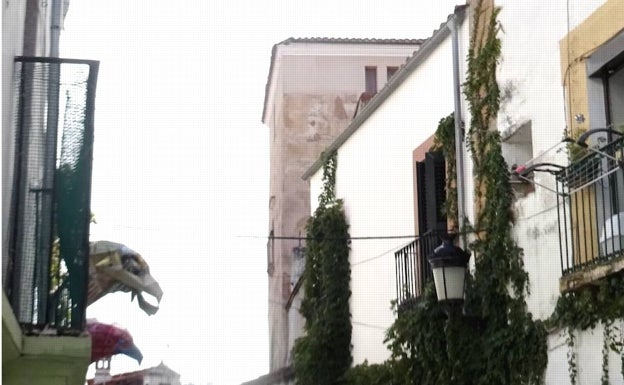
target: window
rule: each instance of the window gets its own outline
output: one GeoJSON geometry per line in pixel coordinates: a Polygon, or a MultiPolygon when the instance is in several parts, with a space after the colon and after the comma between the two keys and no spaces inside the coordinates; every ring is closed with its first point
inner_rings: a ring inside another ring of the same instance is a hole
{"type": "MultiPolygon", "coordinates": [[[[624,77],[624,31],[620,34],[597,50],[588,61],[588,72],[593,66],[600,68],[589,76],[597,80],[602,89],[602,97],[590,101],[590,105],[596,105],[594,113],[600,113],[603,107],[605,127],[624,133],[624,77]]],[[[624,251],[624,201],[622,197],[624,193],[624,170],[619,169],[604,156],[597,154],[603,163],[600,168],[603,173],[612,172],[609,176],[605,177],[600,182],[600,193],[593,197],[597,204],[599,209],[596,215],[598,250],[593,255],[600,259],[613,256],[624,251]]],[[[615,134],[607,133],[602,137],[603,141],[597,142],[597,146],[618,160],[623,156],[624,138],[620,137],[615,134]]]]}
{"type": "MultiPolygon", "coordinates": [[[[620,32],[617,36],[597,49],[587,61],[586,68],[588,76],[587,81],[587,94],[589,101],[590,129],[609,127],[618,130],[624,130],[624,109],[620,106],[624,106],[624,32],[620,32]]],[[[590,136],[590,144],[599,145],[611,140],[607,134],[590,136]]]]}
{"type": "Polygon", "coordinates": [[[586,143],[589,147],[587,154],[571,164],[557,175],[557,179],[564,195],[558,198],[560,237],[562,244],[561,256],[562,276],[560,283],[560,291],[573,290],[583,285],[600,279],[623,268],[617,262],[624,254],[624,171],[619,165],[618,160],[624,158],[624,137],[607,129],[624,132],[624,112],[621,107],[624,103],[624,32],[621,31],[612,38],[597,48],[585,62],[587,86],[587,111],[590,115],[588,130],[600,129],[588,135],[586,143]],[[607,270],[604,265],[610,266],[607,270]]]}
{"type": "MultiPolygon", "coordinates": [[[[501,134],[502,143],[501,148],[503,156],[507,164],[512,169],[522,165],[529,166],[533,158],[532,133],[532,120],[527,120],[523,122],[512,126],[501,134]]],[[[526,180],[512,177],[511,181],[513,190],[516,197],[521,197],[525,196],[529,193],[534,191],[534,185],[526,180]]],[[[534,174],[531,174],[525,178],[531,180],[534,174]]]]}
{"type": "Polygon", "coordinates": [[[389,81],[394,75],[398,70],[400,68],[395,66],[390,66],[388,67],[387,68],[387,80],[389,81]]]}
{"type": "MultiPolygon", "coordinates": [[[[399,311],[402,311],[416,304],[424,291],[425,284],[432,279],[432,273],[427,258],[440,243],[440,235],[446,232],[447,226],[447,219],[443,209],[446,199],[446,164],[442,152],[421,152],[420,156],[425,157],[415,161],[415,191],[417,239],[395,252],[396,288],[399,311]]],[[[427,148],[431,145],[430,141],[427,141],[413,153],[416,158],[419,149],[427,148]]]]}
{"type": "Polygon", "coordinates": [[[419,217],[417,218],[419,225],[419,234],[421,235],[431,231],[436,232],[441,232],[446,231],[447,225],[447,219],[443,209],[446,198],[446,192],[445,188],[446,178],[446,173],[445,160],[442,152],[426,152],[424,161],[420,162],[416,162],[417,198],[419,217]]]}
{"type": "Polygon", "coordinates": [[[616,68],[607,70],[605,74],[604,86],[608,89],[606,93],[607,97],[606,105],[607,109],[606,119],[607,117],[607,125],[620,130],[624,129],[624,108],[621,107],[624,106],[624,62],[616,68]]]}
{"type": "Polygon", "coordinates": [[[446,163],[442,151],[426,152],[423,162],[416,162],[416,200],[418,207],[418,216],[416,220],[418,224],[418,251],[422,257],[416,263],[422,273],[418,283],[420,287],[419,293],[424,289],[424,285],[432,276],[427,258],[440,243],[440,235],[447,233],[447,218],[444,208],[446,201],[446,163]]]}
{"type": "Polygon", "coordinates": [[[370,94],[371,95],[376,94],[377,92],[377,67],[372,66],[368,66],[366,67],[365,68],[365,92],[370,94]]]}
{"type": "Polygon", "coordinates": [[[617,159],[624,159],[624,137],[619,137],[558,172],[556,176],[560,193],[558,197],[558,215],[560,232],[562,273],[561,290],[567,291],[596,280],[614,271],[610,269],[603,269],[599,267],[617,260],[624,256],[624,186],[624,172],[617,163],[617,159]]]}

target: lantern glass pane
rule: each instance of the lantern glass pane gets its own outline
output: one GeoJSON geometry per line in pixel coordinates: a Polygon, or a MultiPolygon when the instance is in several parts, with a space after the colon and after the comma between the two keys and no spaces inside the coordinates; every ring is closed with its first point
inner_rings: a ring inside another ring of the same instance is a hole
{"type": "Polygon", "coordinates": [[[465,273],[466,269],[463,267],[441,267],[433,269],[434,281],[435,283],[437,296],[439,301],[450,300],[463,299],[465,273]]]}

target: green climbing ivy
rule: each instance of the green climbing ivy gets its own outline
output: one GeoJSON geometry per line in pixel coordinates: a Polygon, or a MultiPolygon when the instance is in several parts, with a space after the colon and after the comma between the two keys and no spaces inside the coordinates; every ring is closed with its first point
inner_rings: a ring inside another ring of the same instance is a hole
{"type": "Polygon", "coordinates": [[[615,320],[624,319],[624,274],[616,274],[603,279],[595,285],[589,285],[578,290],[566,292],[559,297],[555,309],[548,321],[549,328],[558,328],[566,331],[567,337],[569,373],[572,385],[576,384],[578,372],[576,354],[574,350],[576,338],[575,330],[588,330],[593,329],[599,324],[603,325],[602,373],[601,384],[606,385],[610,384],[608,371],[609,361],[609,350],[621,355],[621,374],[624,379],[624,331],[614,325],[615,320]]]}
{"type": "Polygon", "coordinates": [[[442,151],[446,162],[446,180],[445,185],[447,194],[447,198],[444,205],[444,210],[449,222],[452,223],[451,227],[458,231],[457,194],[457,180],[455,138],[455,126],[454,113],[450,114],[439,121],[438,127],[435,133],[433,145],[430,151],[442,151]]]}
{"type": "MultiPolygon", "coordinates": [[[[397,314],[396,320],[387,333],[387,341],[392,357],[380,367],[356,367],[361,379],[370,378],[374,373],[391,371],[391,379],[384,378],[376,382],[360,382],[360,384],[439,384],[443,385],[538,384],[543,383],[547,360],[546,328],[543,322],[534,320],[527,309],[525,297],[528,293],[528,275],[524,269],[522,248],[518,247],[511,233],[514,219],[512,214],[513,194],[509,180],[509,170],[502,156],[500,135],[493,125],[499,108],[500,92],[496,79],[496,68],[500,54],[501,43],[497,35],[500,28],[497,19],[498,9],[494,8],[487,18],[482,10],[480,1],[475,7],[475,20],[468,57],[468,72],[464,90],[472,115],[468,135],[468,144],[474,167],[475,189],[475,239],[470,245],[475,261],[475,275],[467,278],[464,314],[447,315],[438,303],[433,285],[429,284],[417,307],[397,314]],[[479,25],[479,19],[487,20],[483,29],[479,25]]],[[[436,147],[446,152],[449,159],[454,159],[454,137],[451,132],[451,116],[441,120],[436,137],[436,147]]],[[[450,216],[457,212],[454,186],[450,184],[447,209],[450,216]]]]}
{"type": "Polygon", "coordinates": [[[304,275],[304,296],[301,306],[301,313],[305,319],[305,335],[297,340],[293,349],[294,355],[294,362],[297,384],[302,385],[335,384],[350,366],[352,361],[351,350],[351,329],[349,305],[350,291],[349,239],[348,226],[343,210],[342,201],[335,198],[335,176],[337,161],[335,152],[326,157],[323,169],[323,190],[319,198],[319,205],[314,214],[307,223],[306,261],[304,275]]]}
{"type": "MultiPolygon", "coordinates": [[[[500,132],[492,127],[500,107],[500,91],[496,78],[496,70],[501,50],[501,42],[497,35],[500,28],[497,18],[500,8],[493,8],[480,36],[478,27],[473,28],[468,58],[468,72],[464,90],[471,112],[471,121],[468,133],[468,144],[474,167],[476,205],[476,239],[469,245],[475,256],[475,268],[474,279],[468,287],[466,302],[467,313],[480,319],[483,327],[478,335],[485,366],[476,383],[525,384],[538,384],[542,382],[547,363],[546,328],[542,322],[533,320],[527,309],[525,299],[529,286],[528,274],[524,269],[522,248],[518,247],[512,235],[514,218],[512,208],[514,197],[510,182],[509,168],[502,155],[500,132]]],[[[475,10],[477,20],[482,11],[480,1],[475,10]]]]}
{"type": "Polygon", "coordinates": [[[381,364],[369,364],[365,359],[365,362],[352,368],[350,368],[338,382],[339,385],[379,385],[396,384],[395,377],[395,371],[393,367],[385,363],[381,364]]]}

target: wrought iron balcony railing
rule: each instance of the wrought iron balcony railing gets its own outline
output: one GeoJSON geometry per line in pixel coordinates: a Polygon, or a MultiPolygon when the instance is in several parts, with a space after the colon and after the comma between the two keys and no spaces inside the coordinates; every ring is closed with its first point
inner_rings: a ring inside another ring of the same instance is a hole
{"type": "Polygon", "coordinates": [[[70,334],[83,332],[85,325],[85,313],[87,296],[90,208],[94,105],[98,62],[52,58],[19,57],[15,59],[14,102],[14,120],[15,148],[12,168],[11,209],[9,220],[9,251],[3,278],[3,285],[17,319],[28,331],[46,327],[70,334]]]}
{"type": "Polygon", "coordinates": [[[398,310],[402,311],[416,304],[423,294],[426,283],[430,282],[433,278],[432,270],[428,262],[427,258],[441,242],[440,233],[431,231],[422,235],[396,252],[395,253],[396,286],[397,294],[397,302],[398,310]]]}
{"type": "Polygon", "coordinates": [[[558,198],[558,218],[560,233],[561,265],[562,275],[565,276],[590,267],[606,263],[624,256],[624,137],[621,136],[600,149],[589,149],[589,154],[556,173],[558,198]]]}

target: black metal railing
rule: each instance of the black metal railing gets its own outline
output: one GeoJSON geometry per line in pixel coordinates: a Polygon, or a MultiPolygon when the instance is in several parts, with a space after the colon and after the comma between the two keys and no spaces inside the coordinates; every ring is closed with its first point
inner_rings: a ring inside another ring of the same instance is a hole
{"type": "Polygon", "coordinates": [[[9,252],[3,284],[17,320],[28,330],[36,330],[46,326],[64,333],[79,333],[84,330],[87,298],[90,208],[94,105],[98,62],[68,59],[28,57],[16,57],[14,69],[14,121],[15,145],[11,193],[11,209],[9,221],[9,252]]]}
{"type": "Polygon", "coordinates": [[[430,282],[433,278],[432,270],[428,262],[427,258],[441,242],[441,233],[432,231],[422,235],[396,252],[395,253],[396,286],[397,294],[397,304],[399,311],[406,309],[416,304],[423,294],[426,283],[430,282]]]}
{"type": "Polygon", "coordinates": [[[604,263],[624,256],[624,137],[621,136],[601,148],[588,150],[589,154],[556,173],[558,198],[558,220],[560,232],[561,267],[564,276],[591,266],[604,263]]]}

